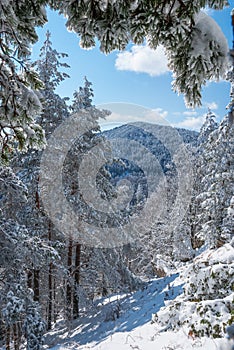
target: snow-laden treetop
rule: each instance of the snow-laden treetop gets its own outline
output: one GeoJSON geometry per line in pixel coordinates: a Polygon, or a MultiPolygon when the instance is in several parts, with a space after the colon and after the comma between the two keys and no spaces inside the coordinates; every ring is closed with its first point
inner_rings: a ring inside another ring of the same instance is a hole
{"type": "Polygon", "coordinates": [[[32,1],[24,0],[1,0],[0,5],[0,62],[1,66],[0,75],[0,149],[3,158],[7,158],[13,145],[17,144],[19,149],[26,149],[32,145],[40,146],[43,141],[43,133],[39,126],[35,124],[33,116],[40,114],[41,106],[40,97],[37,93],[43,86],[36,73],[30,66],[27,61],[31,53],[31,47],[38,39],[35,27],[44,25],[47,20],[46,10],[48,6],[58,11],[68,19],[66,25],[69,30],[77,33],[80,38],[80,45],[85,48],[90,48],[96,45],[98,38],[101,52],[108,53],[114,50],[124,50],[128,43],[142,44],[146,39],[151,48],[156,48],[159,44],[163,45],[167,54],[170,67],[174,73],[174,80],[173,87],[176,92],[184,94],[186,105],[193,106],[201,104],[201,87],[208,79],[217,80],[224,75],[227,64],[228,45],[225,38],[217,24],[209,16],[199,11],[204,8],[221,9],[229,4],[224,0],[78,0],[36,0],[32,1]]]}
{"type": "Polygon", "coordinates": [[[228,48],[227,42],[221,30],[215,22],[204,13],[200,13],[201,9],[207,6],[216,9],[221,9],[228,4],[226,0],[197,0],[193,1],[187,0],[108,0],[90,1],[86,0],[74,1],[67,0],[61,5],[59,1],[54,1],[52,5],[67,17],[67,28],[77,33],[80,37],[80,45],[85,48],[93,47],[96,43],[95,38],[99,39],[101,52],[108,53],[115,49],[124,50],[129,42],[136,44],[142,44],[146,39],[151,48],[155,48],[160,44],[164,45],[169,61],[169,65],[174,73],[173,89],[185,95],[185,101],[188,106],[201,105],[200,86],[210,79],[217,80],[223,76],[226,68],[228,48]]]}

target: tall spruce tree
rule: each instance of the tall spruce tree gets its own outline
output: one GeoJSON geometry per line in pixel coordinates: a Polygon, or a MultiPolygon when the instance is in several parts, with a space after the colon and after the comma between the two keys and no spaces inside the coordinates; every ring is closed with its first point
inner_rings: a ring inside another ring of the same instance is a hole
{"type": "Polygon", "coordinates": [[[62,62],[60,60],[69,56],[65,53],[60,53],[55,50],[52,46],[51,38],[51,34],[48,30],[46,33],[46,39],[43,45],[40,50],[39,58],[33,65],[38,73],[40,79],[43,83],[44,87],[41,91],[43,99],[43,111],[37,119],[38,125],[39,123],[45,132],[47,138],[59,124],[69,115],[68,108],[66,102],[69,98],[62,98],[56,93],[56,89],[60,83],[70,77],[67,73],[60,70],[69,68],[69,64],[62,62]]]}
{"type": "MultiPolygon", "coordinates": [[[[100,127],[98,121],[99,118],[106,118],[104,117],[110,113],[107,111],[100,111],[93,105],[92,100],[94,95],[91,81],[90,83],[85,76],[84,81],[84,86],[75,91],[73,95],[74,98],[70,107],[71,113],[75,115],[77,114],[77,118],[81,117],[81,113],[85,112],[84,117],[85,117],[92,121],[92,126],[89,131],[79,137],[72,148],[69,152],[65,164],[65,181],[65,191],[69,201],[78,207],[76,208],[78,215],[83,215],[83,210],[81,200],[82,195],[79,191],[79,186],[77,182],[77,177],[76,175],[84,154],[103,141],[103,138],[96,135],[97,131],[100,131],[100,127]]],[[[66,292],[67,298],[67,315],[68,319],[74,319],[79,316],[80,282],[82,261],[81,263],[82,247],[81,243],[73,238],[75,237],[69,236],[68,243],[67,266],[69,274],[66,284],[67,284],[66,292]]],[[[83,118],[81,122],[85,122],[83,118]]]]}

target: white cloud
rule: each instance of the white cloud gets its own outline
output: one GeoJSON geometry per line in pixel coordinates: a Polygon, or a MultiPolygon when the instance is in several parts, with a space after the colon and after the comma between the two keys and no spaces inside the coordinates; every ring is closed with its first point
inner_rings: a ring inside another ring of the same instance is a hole
{"type": "Polygon", "coordinates": [[[162,123],[166,122],[164,120],[168,115],[168,111],[166,111],[161,108],[157,108],[155,109],[149,110],[149,111],[145,113],[144,119],[145,121],[150,123],[150,122],[154,123],[158,122],[157,123],[163,122],[162,123]]]}
{"type": "Polygon", "coordinates": [[[205,120],[205,115],[204,115],[197,117],[193,116],[187,117],[182,121],[174,124],[173,126],[181,128],[190,129],[194,130],[199,131],[205,120]]]}
{"type": "Polygon", "coordinates": [[[124,70],[137,72],[142,73],[146,73],[152,76],[157,76],[165,74],[169,71],[167,64],[167,59],[162,46],[160,46],[155,50],[151,49],[148,45],[135,45],[128,51],[122,52],[118,54],[116,59],[115,66],[118,70],[124,70]]]}

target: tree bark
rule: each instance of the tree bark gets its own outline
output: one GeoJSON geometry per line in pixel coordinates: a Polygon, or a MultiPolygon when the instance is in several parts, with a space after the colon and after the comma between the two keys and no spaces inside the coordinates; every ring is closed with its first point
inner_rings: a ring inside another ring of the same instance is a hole
{"type": "Polygon", "coordinates": [[[7,326],[6,328],[6,332],[5,336],[6,342],[5,341],[6,345],[6,350],[10,350],[10,335],[11,337],[10,330],[10,326],[7,326]]]}
{"type": "MultiPolygon", "coordinates": [[[[52,262],[49,263],[48,280],[48,310],[47,329],[50,330],[51,330],[52,326],[52,316],[53,298],[53,291],[52,278],[52,274],[53,266],[52,262]]],[[[51,224],[51,223],[52,222],[49,222],[48,231],[48,235],[49,245],[52,239],[51,224]]]]}
{"type": "Polygon", "coordinates": [[[34,277],[34,301],[35,301],[39,302],[40,296],[39,281],[39,269],[37,269],[33,271],[34,277]]]}
{"type": "Polygon", "coordinates": [[[48,314],[47,329],[50,330],[51,330],[52,326],[52,316],[53,298],[53,294],[52,277],[52,273],[53,267],[51,262],[49,265],[48,283],[48,290],[49,288],[48,295],[48,314]]]}
{"type": "Polygon", "coordinates": [[[13,327],[13,334],[14,346],[14,350],[19,350],[20,348],[20,335],[19,328],[17,324],[14,324],[13,327]]]}
{"type": "Polygon", "coordinates": [[[68,320],[71,320],[72,316],[72,287],[71,283],[72,267],[72,253],[73,244],[73,240],[71,236],[69,237],[68,248],[67,262],[68,274],[68,278],[66,284],[66,292],[67,310],[67,316],[68,320]]]}
{"type": "Polygon", "coordinates": [[[76,243],[75,259],[75,263],[74,278],[74,284],[73,303],[73,319],[77,319],[79,316],[79,301],[78,288],[80,281],[80,274],[81,256],[81,244],[76,243]]]}
{"type": "Polygon", "coordinates": [[[56,298],[57,300],[56,295],[56,280],[57,279],[53,278],[53,295],[54,293],[53,298],[54,302],[53,313],[53,322],[56,323],[57,319],[57,313],[56,298]]]}
{"type": "Polygon", "coordinates": [[[27,284],[28,288],[32,289],[33,287],[33,277],[32,270],[29,270],[27,274],[27,284]]]}

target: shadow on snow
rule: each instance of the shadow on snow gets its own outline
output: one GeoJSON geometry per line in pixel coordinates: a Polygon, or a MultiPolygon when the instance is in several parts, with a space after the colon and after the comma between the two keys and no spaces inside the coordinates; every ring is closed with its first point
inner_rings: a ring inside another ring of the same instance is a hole
{"type": "MultiPolygon", "coordinates": [[[[95,311],[88,316],[79,318],[75,328],[71,331],[62,346],[70,345],[74,344],[76,349],[78,345],[84,345],[92,342],[99,343],[106,339],[108,336],[117,332],[129,332],[138,327],[152,320],[152,314],[158,312],[165,304],[165,300],[173,300],[180,294],[183,292],[182,285],[170,286],[170,284],[178,277],[178,273],[171,276],[154,280],[145,285],[141,290],[137,291],[130,295],[120,295],[113,301],[109,298],[102,299],[98,300],[96,306],[94,306],[95,311]]],[[[59,350],[59,346],[55,348],[59,350]]]]}

